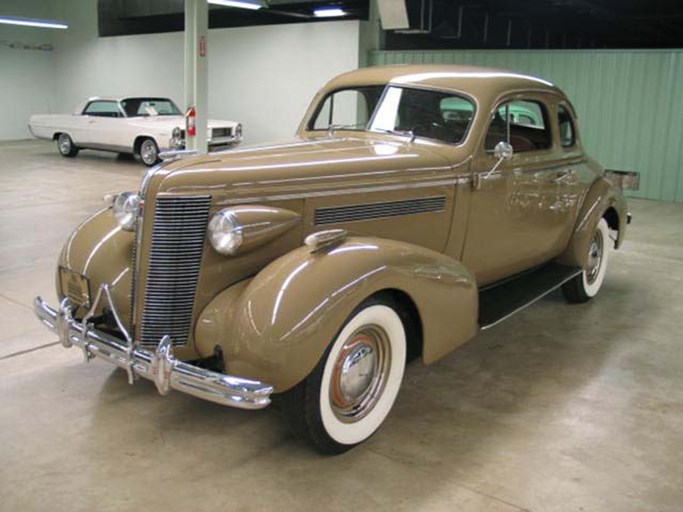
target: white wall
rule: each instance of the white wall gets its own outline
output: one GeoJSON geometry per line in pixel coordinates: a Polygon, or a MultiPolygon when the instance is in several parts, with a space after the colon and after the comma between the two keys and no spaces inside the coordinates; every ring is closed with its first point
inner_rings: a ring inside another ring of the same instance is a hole
{"type": "MultiPolygon", "coordinates": [[[[48,111],[51,107],[52,87],[54,72],[54,52],[42,50],[25,48],[54,44],[54,30],[29,28],[0,25],[0,140],[11,140],[31,137],[26,127],[30,114],[48,111]]],[[[50,18],[52,10],[48,0],[1,0],[0,5],[0,14],[21,17],[41,17],[50,18]]]]}
{"type": "Polygon", "coordinates": [[[294,133],[313,95],[329,80],[338,74],[358,67],[358,39],[359,21],[283,25],[211,30],[209,37],[209,107],[210,115],[228,119],[233,118],[243,123],[247,141],[260,141],[289,137],[294,133]]]}
{"type": "MultiPolygon", "coordinates": [[[[244,124],[245,142],[256,142],[290,137],[294,133],[309,102],[317,90],[335,75],[358,67],[360,21],[344,21],[210,30],[208,40],[209,76],[209,117],[235,120],[244,124]]],[[[9,71],[14,77],[10,90],[18,90],[30,80],[49,85],[48,101],[40,103],[43,112],[71,112],[88,97],[99,95],[150,95],[171,96],[183,109],[183,33],[98,38],[97,33],[97,3],[93,0],[73,0],[53,5],[55,17],[65,20],[70,26],[69,30],[54,32],[56,50],[47,59],[52,61],[52,67],[46,65],[44,69],[53,74],[49,80],[25,76],[20,63],[12,62],[9,71]]],[[[11,136],[0,132],[0,139],[21,138],[19,132],[11,136]]],[[[26,109],[18,109],[17,117],[25,116],[24,126],[28,117],[26,109]]]]}

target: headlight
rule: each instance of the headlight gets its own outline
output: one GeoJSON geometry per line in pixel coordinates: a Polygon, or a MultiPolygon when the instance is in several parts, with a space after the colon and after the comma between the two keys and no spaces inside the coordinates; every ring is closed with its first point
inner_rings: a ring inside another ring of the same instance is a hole
{"type": "Polygon", "coordinates": [[[241,124],[238,124],[235,129],[235,136],[237,139],[241,139],[243,134],[243,129],[241,124]]]}
{"type": "Polygon", "coordinates": [[[220,211],[214,215],[209,223],[208,230],[209,239],[211,244],[216,251],[222,254],[229,255],[235,254],[243,243],[243,230],[235,215],[232,211],[226,209],[220,211]]]}
{"type": "Polygon", "coordinates": [[[183,135],[182,131],[180,127],[175,127],[172,131],[171,135],[170,144],[171,149],[177,149],[183,147],[183,135]]]}
{"type": "Polygon", "coordinates": [[[133,231],[140,206],[141,200],[137,194],[132,192],[123,192],[116,197],[113,204],[113,210],[114,216],[117,222],[122,229],[128,231],[133,231]]]}

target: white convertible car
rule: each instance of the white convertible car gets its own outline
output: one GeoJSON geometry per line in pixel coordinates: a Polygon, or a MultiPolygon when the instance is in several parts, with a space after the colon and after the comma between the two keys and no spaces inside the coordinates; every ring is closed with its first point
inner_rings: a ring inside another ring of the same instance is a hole
{"type": "MultiPolygon", "coordinates": [[[[33,136],[40,139],[56,140],[59,152],[66,157],[75,157],[81,149],[96,149],[137,155],[144,164],[151,166],[157,163],[161,152],[169,150],[182,150],[185,146],[185,118],[173,101],[167,98],[155,97],[127,97],[121,98],[100,97],[89,99],[81,110],[71,115],[32,115],[29,122],[29,129],[33,136]]],[[[222,149],[239,143],[242,137],[242,127],[238,122],[219,120],[208,120],[209,135],[208,142],[210,150],[222,149]]]]}

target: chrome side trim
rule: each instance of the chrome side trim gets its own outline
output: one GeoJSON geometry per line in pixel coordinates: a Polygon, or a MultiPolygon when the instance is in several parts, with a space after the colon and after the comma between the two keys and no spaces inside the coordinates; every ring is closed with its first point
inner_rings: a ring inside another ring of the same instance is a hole
{"type": "Polygon", "coordinates": [[[342,189],[293,194],[282,194],[266,196],[257,196],[224,200],[216,203],[217,206],[254,203],[264,201],[275,201],[325,197],[376,192],[415,189],[443,186],[452,186],[470,183],[473,179],[469,176],[464,176],[458,178],[410,184],[403,184],[342,189]]]}
{"type": "MultiPolygon", "coordinates": [[[[98,357],[126,370],[129,374],[131,385],[138,376],[154,381],[160,394],[165,395],[172,389],[203,399],[223,405],[244,409],[261,409],[269,404],[273,387],[261,382],[211,371],[186,363],[175,358],[170,337],[164,336],[154,352],[137,347],[137,343],[129,339],[125,341],[96,329],[85,317],[81,322],[72,317],[73,308],[66,299],[62,301],[59,312],[51,307],[38,296],[34,300],[34,311],[39,320],[48,328],[59,335],[63,345],[69,347],[74,345],[80,347],[85,355],[86,361],[98,357]]],[[[116,311],[105,283],[99,289],[92,311],[98,308],[103,297],[108,300],[113,311],[116,311]]]]}

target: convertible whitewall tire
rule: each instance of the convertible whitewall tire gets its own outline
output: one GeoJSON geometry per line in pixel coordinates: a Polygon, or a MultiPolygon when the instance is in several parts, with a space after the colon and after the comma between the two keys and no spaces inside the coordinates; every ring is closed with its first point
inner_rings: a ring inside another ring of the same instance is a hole
{"type": "Polygon", "coordinates": [[[67,157],[74,157],[78,154],[79,150],[74,144],[70,136],[66,133],[61,133],[57,138],[57,146],[59,151],[62,156],[67,157]]]}
{"type": "Polygon", "coordinates": [[[146,165],[151,167],[152,166],[159,162],[159,156],[158,158],[159,151],[158,147],[155,141],[151,138],[147,138],[141,141],[139,152],[139,155],[142,162],[146,165]]]}
{"type": "Polygon", "coordinates": [[[330,344],[316,367],[306,379],[283,395],[280,402],[286,419],[294,432],[320,452],[326,454],[340,454],[370,438],[386,419],[397,397],[405,371],[407,341],[406,337],[407,325],[402,318],[402,308],[389,297],[380,295],[368,299],[355,309],[330,344]]]}
{"type": "Polygon", "coordinates": [[[603,217],[598,223],[589,247],[589,263],[587,268],[579,275],[563,285],[562,290],[567,301],[571,303],[581,303],[586,302],[596,296],[601,288],[604,280],[608,264],[610,243],[609,226],[603,217]]]}

